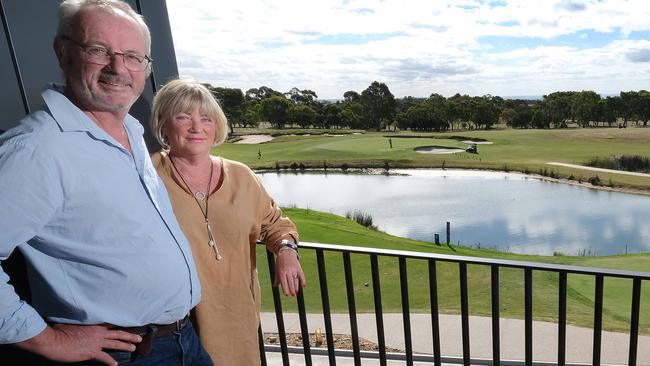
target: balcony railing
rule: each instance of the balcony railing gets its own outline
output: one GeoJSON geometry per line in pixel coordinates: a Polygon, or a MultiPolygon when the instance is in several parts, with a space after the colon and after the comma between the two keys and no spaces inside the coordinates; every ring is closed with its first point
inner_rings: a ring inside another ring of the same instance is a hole
{"type": "MultiPolygon", "coordinates": [[[[329,365],[336,365],[336,354],[346,353],[353,357],[355,365],[360,365],[363,357],[378,358],[382,366],[391,358],[404,359],[407,365],[423,361],[432,363],[437,366],[455,360],[441,354],[440,340],[442,335],[439,324],[437,264],[443,262],[457,264],[461,323],[462,359],[455,359],[464,365],[483,363],[472,359],[470,352],[470,339],[468,285],[468,265],[488,266],[490,275],[491,310],[492,358],[489,364],[502,365],[500,335],[500,310],[499,275],[501,269],[510,268],[523,270],[524,304],[524,358],[520,365],[547,364],[533,360],[533,273],[540,271],[554,273],[558,276],[557,310],[557,361],[553,364],[566,365],[567,339],[566,335],[567,317],[567,276],[574,274],[588,276],[594,279],[593,316],[593,353],[591,364],[601,365],[603,302],[603,286],[605,278],[617,278],[630,281],[632,286],[629,331],[629,349],[620,351],[627,352],[628,365],[636,365],[639,328],[639,317],[642,282],[650,279],[650,273],[506,260],[368,248],[303,242],[301,246],[301,256],[313,250],[316,258],[329,365]],[[413,354],[407,268],[407,261],[425,261],[428,267],[428,276],[432,342],[430,355],[413,354]],[[379,261],[383,257],[396,258],[398,262],[404,337],[404,354],[387,354],[386,350],[379,261]],[[351,254],[369,258],[377,334],[378,352],[362,352],[360,348],[351,254]],[[333,260],[332,254],[340,253],[343,265],[352,343],[352,351],[342,352],[334,348],[325,254],[329,252],[328,259],[333,260]]],[[[304,296],[302,292],[296,298],[302,338],[302,351],[306,365],[312,365],[312,350],[310,345],[304,296]]],[[[280,292],[278,288],[272,288],[283,365],[290,365],[280,292]]],[[[274,347],[265,345],[260,327],[260,345],[262,364],[266,365],[265,351],[274,347]]],[[[270,276],[274,274],[274,257],[267,253],[270,276]]],[[[309,278],[312,287],[316,279],[309,278]]]]}

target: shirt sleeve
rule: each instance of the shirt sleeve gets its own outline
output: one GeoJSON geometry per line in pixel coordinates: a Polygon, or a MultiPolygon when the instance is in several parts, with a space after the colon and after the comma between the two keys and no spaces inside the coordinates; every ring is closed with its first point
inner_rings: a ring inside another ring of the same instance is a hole
{"type": "MultiPolygon", "coordinates": [[[[55,162],[50,159],[41,156],[33,148],[25,146],[20,139],[6,141],[0,145],[0,208],[0,260],[5,260],[20,245],[38,235],[39,231],[50,219],[62,204],[63,196],[55,162]]],[[[15,343],[29,339],[44,331],[46,324],[42,317],[29,305],[19,298],[14,289],[8,282],[10,277],[0,268],[0,343],[15,343]]]]}

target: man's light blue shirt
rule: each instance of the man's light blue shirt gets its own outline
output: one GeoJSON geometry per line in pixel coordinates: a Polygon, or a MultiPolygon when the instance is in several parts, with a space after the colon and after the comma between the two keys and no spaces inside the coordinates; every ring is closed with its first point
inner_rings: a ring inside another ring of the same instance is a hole
{"type": "Polygon", "coordinates": [[[76,324],[108,323],[120,326],[138,326],[151,323],[167,324],[182,318],[200,301],[200,287],[189,245],[176,220],[165,188],[152,165],[143,138],[143,127],[132,116],[127,116],[124,123],[132,150],[132,155],[59,92],[48,88],[42,95],[48,110],[33,113],[25,117],[18,126],[4,133],[0,139],[0,259],[6,259],[17,246],[26,257],[33,307],[20,300],[11,286],[7,284],[8,276],[0,270],[0,343],[14,343],[31,338],[43,331],[47,321],[76,324]]]}

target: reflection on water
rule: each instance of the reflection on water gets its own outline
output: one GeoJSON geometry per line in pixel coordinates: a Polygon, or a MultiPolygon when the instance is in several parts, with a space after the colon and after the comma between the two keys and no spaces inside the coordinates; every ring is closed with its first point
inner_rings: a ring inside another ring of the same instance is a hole
{"type": "Polygon", "coordinates": [[[435,233],[439,233],[441,241],[445,240],[445,221],[451,221],[451,241],[462,245],[496,248],[513,252],[550,255],[555,251],[576,255],[581,251],[599,255],[625,253],[650,251],[650,229],[643,223],[650,215],[650,197],[598,190],[545,181],[519,174],[496,172],[457,170],[391,170],[405,175],[369,175],[334,173],[263,173],[259,175],[265,187],[281,206],[294,206],[345,215],[348,211],[359,209],[371,214],[375,225],[381,230],[395,235],[432,242],[435,233]]]}

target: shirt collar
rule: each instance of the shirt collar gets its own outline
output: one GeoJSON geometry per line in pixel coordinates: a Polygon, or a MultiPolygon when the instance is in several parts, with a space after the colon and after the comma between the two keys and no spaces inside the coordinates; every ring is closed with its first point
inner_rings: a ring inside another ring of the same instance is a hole
{"type": "MultiPolygon", "coordinates": [[[[63,94],[64,86],[60,84],[51,83],[47,87],[41,94],[43,99],[49,110],[62,132],[88,132],[97,137],[105,137],[108,135],[98,126],[82,111],[75,105],[63,94]]],[[[143,135],[144,129],[140,123],[128,113],[124,121],[125,126],[130,135],[139,136],[143,135]]]]}

